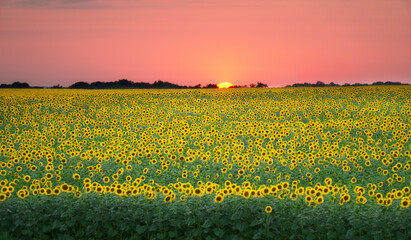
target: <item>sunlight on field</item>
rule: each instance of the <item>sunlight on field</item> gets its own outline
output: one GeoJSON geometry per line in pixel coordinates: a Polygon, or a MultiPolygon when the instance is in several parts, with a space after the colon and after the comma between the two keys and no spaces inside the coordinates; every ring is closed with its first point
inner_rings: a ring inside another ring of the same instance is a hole
{"type": "Polygon", "coordinates": [[[167,202],[183,201],[211,194],[216,204],[233,195],[249,198],[259,198],[269,195],[281,199],[288,198],[312,206],[317,206],[326,202],[342,205],[351,201],[361,204],[386,206],[395,205],[407,209],[410,205],[410,146],[411,88],[407,86],[384,87],[254,89],[198,90],[0,90],[0,201],[37,195],[73,195],[79,198],[90,193],[119,195],[125,197],[143,195],[148,199],[160,198],[167,202]]]}

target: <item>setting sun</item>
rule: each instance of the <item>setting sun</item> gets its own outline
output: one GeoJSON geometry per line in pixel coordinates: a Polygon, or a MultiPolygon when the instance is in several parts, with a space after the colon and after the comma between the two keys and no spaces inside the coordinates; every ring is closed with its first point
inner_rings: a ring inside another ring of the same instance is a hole
{"type": "Polygon", "coordinates": [[[228,82],[223,82],[217,85],[219,89],[220,88],[229,88],[233,86],[233,84],[228,82]]]}

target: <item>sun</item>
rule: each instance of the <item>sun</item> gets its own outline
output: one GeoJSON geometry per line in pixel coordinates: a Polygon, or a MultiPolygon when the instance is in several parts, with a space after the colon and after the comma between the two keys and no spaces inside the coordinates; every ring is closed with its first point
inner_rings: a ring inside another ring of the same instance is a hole
{"type": "Polygon", "coordinates": [[[228,82],[223,82],[217,85],[219,89],[220,88],[229,88],[233,86],[233,84],[228,82]]]}

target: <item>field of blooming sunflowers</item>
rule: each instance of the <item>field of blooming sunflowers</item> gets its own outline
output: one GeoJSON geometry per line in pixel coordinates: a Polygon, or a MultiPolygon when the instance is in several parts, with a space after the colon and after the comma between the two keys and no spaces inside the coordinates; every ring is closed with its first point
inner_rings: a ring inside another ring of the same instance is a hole
{"type": "Polygon", "coordinates": [[[0,238],[53,239],[142,239],[230,239],[355,239],[411,239],[411,147],[411,86],[372,86],[361,87],[248,89],[134,90],[7,89],[0,92],[0,238]]]}

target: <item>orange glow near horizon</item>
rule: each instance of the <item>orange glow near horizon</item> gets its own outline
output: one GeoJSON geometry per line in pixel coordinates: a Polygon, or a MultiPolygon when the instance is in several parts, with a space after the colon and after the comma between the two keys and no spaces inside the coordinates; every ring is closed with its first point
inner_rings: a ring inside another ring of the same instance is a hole
{"type": "Polygon", "coordinates": [[[228,82],[223,82],[217,85],[219,89],[220,88],[229,88],[233,86],[233,84],[228,82]]]}

